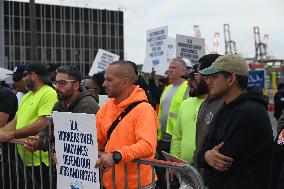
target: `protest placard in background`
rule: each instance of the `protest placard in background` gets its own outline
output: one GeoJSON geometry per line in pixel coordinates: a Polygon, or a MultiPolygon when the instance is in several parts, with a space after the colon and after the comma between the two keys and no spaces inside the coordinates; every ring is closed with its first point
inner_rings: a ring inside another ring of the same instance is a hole
{"type": "Polygon", "coordinates": [[[93,76],[93,74],[103,71],[107,68],[109,64],[115,61],[118,61],[120,56],[107,51],[102,49],[99,49],[97,53],[96,57],[92,65],[88,75],[91,76],[93,76]]]}
{"type": "Polygon", "coordinates": [[[57,161],[58,161],[57,168],[57,188],[64,189],[76,188],[93,189],[100,189],[99,176],[99,169],[95,169],[95,164],[98,158],[98,150],[96,130],[96,123],[94,114],[77,113],[63,112],[53,112],[52,116],[54,125],[55,146],[57,161]]]}
{"type": "Polygon", "coordinates": [[[205,55],[205,39],[203,38],[194,37],[182,35],[177,34],[176,37],[176,56],[190,60],[190,61],[193,65],[198,63],[198,61],[201,57],[205,55]]]}
{"type": "Polygon", "coordinates": [[[254,71],[250,71],[248,78],[248,87],[259,87],[264,88],[265,86],[265,70],[252,70],[254,71]]]}
{"type": "Polygon", "coordinates": [[[167,62],[168,53],[167,55],[168,47],[168,27],[166,26],[164,27],[157,28],[150,30],[148,30],[146,36],[146,54],[145,61],[142,68],[142,72],[149,73],[151,73],[153,68],[156,72],[156,74],[160,75],[164,75],[166,70],[168,69],[167,62]]]}
{"type": "Polygon", "coordinates": [[[109,99],[107,95],[99,95],[99,105],[100,107],[108,101],[109,99]]]}
{"type": "Polygon", "coordinates": [[[168,46],[167,51],[167,65],[165,67],[168,69],[170,62],[175,56],[176,50],[176,39],[171,37],[168,37],[167,48],[168,46]]]}
{"type": "MultiPolygon", "coordinates": [[[[0,66],[0,81],[4,81],[8,84],[13,84],[12,75],[13,73],[14,72],[5,68],[1,68],[0,66]]],[[[15,68],[17,68],[16,66],[15,68]]],[[[15,69],[14,71],[16,71],[15,69]]]]}

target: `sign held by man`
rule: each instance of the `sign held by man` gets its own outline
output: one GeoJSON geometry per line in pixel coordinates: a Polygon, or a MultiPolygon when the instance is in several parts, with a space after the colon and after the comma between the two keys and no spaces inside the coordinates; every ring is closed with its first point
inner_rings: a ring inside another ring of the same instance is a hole
{"type": "Polygon", "coordinates": [[[78,113],[62,112],[53,112],[54,131],[56,156],[58,161],[57,168],[57,188],[73,188],[96,189],[100,189],[99,176],[99,170],[95,168],[95,163],[98,158],[98,148],[95,122],[95,115],[93,114],[78,113]]]}

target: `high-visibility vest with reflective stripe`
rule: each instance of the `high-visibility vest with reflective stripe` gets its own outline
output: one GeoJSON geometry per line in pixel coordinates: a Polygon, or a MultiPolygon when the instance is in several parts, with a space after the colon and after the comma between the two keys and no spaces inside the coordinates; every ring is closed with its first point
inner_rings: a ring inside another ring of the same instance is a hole
{"type": "MultiPolygon", "coordinates": [[[[180,104],[184,101],[183,100],[187,99],[189,95],[188,92],[189,92],[189,88],[187,82],[188,81],[184,81],[179,87],[172,99],[171,102],[168,114],[167,120],[166,133],[172,135],[172,132],[175,126],[178,112],[180,104]]],[[[170,85],[166,87],[163,92],[160,101],[160,105],[158,114],[159,120],[161,120],[162,114],[162,103],[166,94],[167,94],[172,85],[170,85]]],[[[162,135],[161,122],[159,122],[158,136],[158,140],[160,140],[162,139],[162,135]]]]}

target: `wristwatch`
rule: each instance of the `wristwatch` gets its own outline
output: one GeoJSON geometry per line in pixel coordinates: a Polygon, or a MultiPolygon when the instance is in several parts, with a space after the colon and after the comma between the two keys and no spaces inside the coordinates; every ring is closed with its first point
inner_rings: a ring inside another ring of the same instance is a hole
{"type": "Polygon", "coordinates": [[[115,163],[116,164],[117,164],[121,161],[122,157],[121,153],[117,151],[112,152],[113,154],[113,159],[115,163]]]}

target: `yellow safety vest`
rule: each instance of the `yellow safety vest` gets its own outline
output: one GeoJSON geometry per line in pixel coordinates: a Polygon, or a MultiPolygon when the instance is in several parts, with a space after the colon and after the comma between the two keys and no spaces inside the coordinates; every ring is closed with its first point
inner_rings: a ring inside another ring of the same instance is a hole
{"type": "MultiPolygon", "coordinates": [[[[188,98],[189,94],[188,95],[189,89],[187,82],[188,83],[187,81],[184,81],[179,87],[177,91],[173,97],[171,102],[168,114],[167,120],[166,133],[172,135],[172,132],[176,124],[177,115],[179,110],[180,105],[184,100],[188,98]]],[[[164,99],[165,95],[169,90],[172,86],[173,85],[168,85],[164,90],[161,96],[160,103],[159,111],[158,114],[159,120],[161,120],[162,114],[162,103],[164,99]]],[[[158,140],[161,140],[162,138],[162,131],[160,121],[159,123],[158,136],[158,140]]]]}

